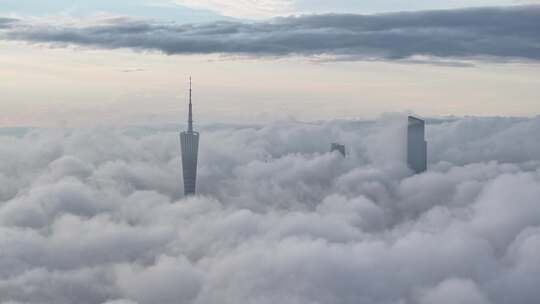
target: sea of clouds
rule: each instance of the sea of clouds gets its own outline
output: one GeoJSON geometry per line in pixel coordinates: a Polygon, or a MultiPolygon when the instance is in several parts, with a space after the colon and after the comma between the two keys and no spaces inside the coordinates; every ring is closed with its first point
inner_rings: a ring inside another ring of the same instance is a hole
{"type": "Polygon", "coordinates": [[[388,114],[375,121],[332,121],[306,125],[287,120],[260,126],[227,126],[202,128],[199,161],[198,197],[183,198],[178,132],[171,128],[33,129],[18,135],[0,135],[0,303],[217,304],[304,304],[311,303],[362,304],[539,303],[540,287],[540,118],[461,118],[428,121],[429,172],[413,176],[403,163],[403,117],[388,114]],[[347,145],[348,158],[327,151],[333,140],[347,145]]]}

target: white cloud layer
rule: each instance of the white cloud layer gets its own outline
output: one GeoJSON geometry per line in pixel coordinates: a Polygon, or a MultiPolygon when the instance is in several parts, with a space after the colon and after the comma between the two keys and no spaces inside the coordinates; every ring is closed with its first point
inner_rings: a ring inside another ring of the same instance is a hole
{"type": "Polygon", "coordinates": [[[432,122],[427,126],[431,169],[422,175],[410,176],[400,159],[398,140],[391,140],[400,120],[388,115],[377,122],[338,121],[309,125],[279,122],[257,128],[245,127],[202,128],[199,185],[201,196],[182,199],[178,134],[166,129],[116,129],[34,130],[21,137],[0,136],[0,303],[106,303],[110,304],[179,303],[207,304],[220,303],[419,303],[538,303],[540,276],[540,119],[472,118],[432,122]],[[331,141],[346,143],[350,155],[347,159],[326,152],[331,141]]]}

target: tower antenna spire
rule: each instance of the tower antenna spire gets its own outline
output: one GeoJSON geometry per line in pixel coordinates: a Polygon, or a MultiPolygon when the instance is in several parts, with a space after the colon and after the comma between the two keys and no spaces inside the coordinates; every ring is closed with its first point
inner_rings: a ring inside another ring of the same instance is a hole
{"type": "Polygon", "coordinates": [[[189,93],[189,106],[188,125],[188,131],[189,133],[193,133],[193,123],[192,104],[192,80],[190,75],[189,93]]]}

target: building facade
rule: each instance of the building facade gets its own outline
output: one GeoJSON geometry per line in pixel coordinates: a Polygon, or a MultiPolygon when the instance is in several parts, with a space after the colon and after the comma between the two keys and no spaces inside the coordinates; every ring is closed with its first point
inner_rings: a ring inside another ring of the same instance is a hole
{"type": "Polygon", "coordinates": [[[408,117],[407,140],[407,163],[410,169],[414,171],[417,174],[427,171],[427,143],[425,139],[425,122],[418,118],[411,116],[408,117]]]}
{"type": "Polygon", "coordinates": [[[344,145],[337,143],[332,143],[331,146],[331,152],[338,151],[344,158],[346,155],[346,150],[345,145],[344,145]]]}

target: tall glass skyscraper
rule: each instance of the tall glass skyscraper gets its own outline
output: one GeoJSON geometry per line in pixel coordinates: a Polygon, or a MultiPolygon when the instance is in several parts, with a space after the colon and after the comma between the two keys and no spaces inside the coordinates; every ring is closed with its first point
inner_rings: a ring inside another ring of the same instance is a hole
{"type": "Polygon", "coordinates": [[[407,142],[407,161],[408,165],[416,174],[421,173],[427,170],[427,143],[425,139],[425,122],[418,118],[411,116],[408,117],[407,142]]]}
{"type": "Polygon", "coordinates": [[[192,95],[192,90],[191,79],[190,77],[189,98],[188,130],[185,132],[181,132],[180,136],[182,157],[183,176],[184,186],[184,192],[186,196],[193,195],[196,193],[197,164],[198,158],[199,134],[200,133],[193,131],[192,95]]]}

